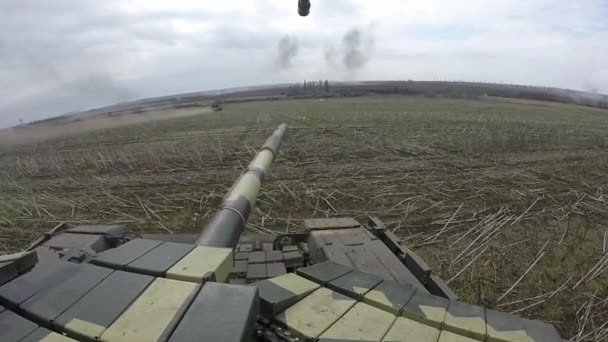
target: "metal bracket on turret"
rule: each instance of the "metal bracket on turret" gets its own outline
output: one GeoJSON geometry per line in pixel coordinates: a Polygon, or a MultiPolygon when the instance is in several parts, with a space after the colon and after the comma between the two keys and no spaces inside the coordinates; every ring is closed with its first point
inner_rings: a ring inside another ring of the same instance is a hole
{"type": "Polygon", "coordinates": [[[401,245],[400,240],[396,237],[394,233],[387,229],[383,222],[377,217],[369,216],[367,224],[367,229],[371,232],[387,246],[412,273],[432,294],[441,296],[451,300],[458,300],[457,296],[439,276],[432,274],[432,270],[428,264],[419,256],[407,247],[401,245]]]}

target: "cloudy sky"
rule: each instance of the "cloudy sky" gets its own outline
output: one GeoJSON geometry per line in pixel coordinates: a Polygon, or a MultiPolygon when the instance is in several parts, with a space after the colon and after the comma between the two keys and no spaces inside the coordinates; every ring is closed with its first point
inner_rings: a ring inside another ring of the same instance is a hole
{"type": "Polygon", "coordinates": [[[338,81],[373,79],[458,80],[489,81],[555,86],[608,93],[608,0],[372,0],[312,0],[311,16],[302,19],[296,14],[297,0],[106,0],[102,1],[70,0],[1,0],[0,10],[0,127],[16,124],[20,118],[26,121],[133,99],[184,92],[279,82],[326,79],[338,81]]]}

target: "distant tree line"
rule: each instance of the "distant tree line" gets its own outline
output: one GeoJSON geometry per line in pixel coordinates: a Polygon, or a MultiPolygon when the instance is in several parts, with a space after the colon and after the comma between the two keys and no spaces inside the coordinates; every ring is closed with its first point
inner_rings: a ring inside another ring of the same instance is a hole
{"type": "Polygon", "coordinates": [[[426,81],[376,81],[352,83],[338,83],[333,85],[333,94],[339,96],[360,96],[370,94],[387,94],[414,95],[430,97],[466,98],[483,98],[490,96],[559,102],[603,108],[608,109],[608,96],[606,95],[585,92],[565,89],[494,83],[468,82],[426,81]]]}
{"type": "Polygon", "coordinates": [[[321,80],[317,81],[304,81],[301,83],[290,84],[287,88],[286,95],[292,96],[305,95],[310,95],[315,96],[326,95],[330,94],[330,85],[328,80],[321,80]]]}
{"type": "Polygon", "coordinates": [[[336,96],[345,97],[360,96],[374,94],[392,94],[417,96],[476,99],[490,96],[559,102],[589,106],[608,109],[608,96],[604,95],[565,89],[495,83],[448,81],[378,81],[356,82],[332,82],[326,81],[306,81],[290,84],[286,87],[278,87],[274,89],[274,95],[305,97],[315,96],[332,97],[336,96]]]}

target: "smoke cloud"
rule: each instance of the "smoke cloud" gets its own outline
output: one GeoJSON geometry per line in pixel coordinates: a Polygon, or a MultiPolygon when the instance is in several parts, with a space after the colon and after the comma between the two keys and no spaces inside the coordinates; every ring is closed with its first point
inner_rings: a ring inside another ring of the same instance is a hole
{"type": "Polygon", "coordinates": [[[349,69],[357,69],[362,67],[366,64],[370,57],[370,50],[369,43],[364,41],[365,38],[362,31],[358,29],[352,29],[345,34],[343,38],[343,44],[344,52],[343,61],[345,66],[349,69]]]}
{"type": "Polygon", "coordinates": [[[279,40],[278,45],[278,53],[276,61],[276,66],[281,69],[289,69],[291,66],[291,62],[293,58],[297,56],[298,52],[298,43],[296,37],[287,35],[285,35],[279,40]]]}
{"type": "Polygon", "coordinates": [[[330,46],[325,49],[325,59],[328,64],[332,66],[342,65],[347,69],[352,71],[357,70],[362,68],[370,61],[375,43],[375,38],[371,29],[352,28],[343,35],[341,43],[337,46],[330,46]]]}

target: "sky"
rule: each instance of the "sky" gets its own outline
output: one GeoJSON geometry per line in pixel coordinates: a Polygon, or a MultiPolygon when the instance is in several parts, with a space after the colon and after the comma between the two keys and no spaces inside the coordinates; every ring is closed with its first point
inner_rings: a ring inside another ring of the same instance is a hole
{"type": "Polygon", "coordinates": [[[311,14],[305,18],[297,16],[297,0],[178,0],[174,1],[158,0],[1,0],[0,6],[0,128],[73,111],[78,111],[135,99],[187,92],[253,85],[327,79],[331,81],[376,80],[447,80],[500,82],[558,87],[608,93],[608,0],[372,0],[312,0],[311,14]]]}

